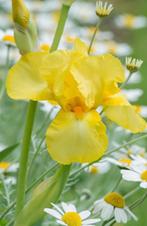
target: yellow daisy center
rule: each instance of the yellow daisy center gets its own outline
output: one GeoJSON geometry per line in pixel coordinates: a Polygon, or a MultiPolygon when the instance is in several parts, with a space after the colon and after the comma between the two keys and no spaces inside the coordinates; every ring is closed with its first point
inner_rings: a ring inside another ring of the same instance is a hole
{"type": "Polygon", "coordinates": [[[0,169],[5,170],[7,170],[9,168],[10,164],[11,163],[5,162],[1,162],[0,165],[0,169]]]}
{"type": "Polygon", "coordinates": [[[108,193],[104,198],[105,201],[115,207],[122,208],[124,208],[125,204],[125,201],[123,197],[119,194],[115,192],[110,192],[112,193],[108,193]]]}
{"type": "Polygon", "coordinates": [[[119,160],[120,163],[125,164],[129,166],[130,166],[130,165],[132,161],[131,159],[123,158],[119,160]]]}
{"type": "Polygon", "coordinates": [[[49,51],[50,50],[50,46],[46,43],[44,43],[40,45],[40,49],[43,51],[49,51]]]}
{"type": "Polygon", "coordinates": [[[147,170],[146,170],[144,171],[143,171],[142,175],[141,173],[141,178],[142,180],[147,182],[147,170]]]}
{"type": "Polygon", "coordinates": [[[82,119],[84,115],[84,112],[81,106],[76,106],[73,108],[73,112],[74,112],[77,119],[82,119]]]}
{"type": "Polygon", "coordinates": [[[125,16],[124,22],[126,27],[131,27],[129,28],[133,27],[134,21],[134,16],[130,15],[126,15],[128,16],[125,16]]]}
{"type": "Polygon", "coordinates": [[[99,171],[98,167],[94,166],[91,166],[89,170],[90,170],[90,173],[95,174],[97,174],[99,171]]]}
{"type": "Polygon", "coordinates": [[[62,221],[68,225],[69,226],[82,226],[82,220],[79,214],[75,212],[68,212],[64,214],[62,218],[62,221]]]}
{"type": "Polygon", "coordinates": [[[5,35],[2,40],[6,42],[8,42],[15,43],[14,36],[12,35],[5,35]]]}

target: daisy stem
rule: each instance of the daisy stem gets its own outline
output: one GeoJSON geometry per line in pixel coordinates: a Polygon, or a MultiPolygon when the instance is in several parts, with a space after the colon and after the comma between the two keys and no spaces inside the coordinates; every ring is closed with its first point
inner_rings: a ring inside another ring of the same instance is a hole
{"type": "Polygon", "coordinates": [[[121,89],[125,87],[130,79],[133,73],[134,72],[129,72],[128,78],[127,78],[125,82],[120,85],[120,87],[121,89]]]}
{"type": "Polygon", "coordinates": [[[138,187],[134,189],[125,195],[124,198],[126,199],[133,195],[135,193],[141,188],[139,187],[138,187]]]}
{"type": "Polygon", "coordinates": [[[141,198],[137,200],[129,206],[130,209],[134,209],[144,202],[147,197],[147,191],[141,198]]]}
{"type": "Polygon", "coordinates": [[[96,25],[95,30],[94,32],[91,40],[90,43],[88,50],[88,54],[90,54],[92,47],[93,44],[98,30],[99,29],[100,21],[98,21],[96,25]]]}
{"type": "Polygon", "coordinates": [[[31,101],[30,101],[27,112],[25,128],[24,133],[22,144],[22,148],[21,152],[19,165],[20,165],[19,169],[17,185],[16,200],[16,214],[17,216],[23,207],[25,198],[25,187],[27,176],[27,169],[28,161],[29,149],[31,138],[32,131],[34,122],[35,115],[37,104],[37,102],[31,101]]]}
{"type": "Polygon", "coordinates": [[[71,6],[67,5],[63,4],[62,7],[59,21],[55,34],[52,45],[50,51],[51,52],[55,51],[58,47],[61,37],[63,33],[66,21],[70,7],[71,6]]]}
{"type": "Polygon", "coordinates": [[[121,182],[122,178],[122,176],[120,176],[116,184],[112,190],[112,192],[115,191],[121,182]]]}

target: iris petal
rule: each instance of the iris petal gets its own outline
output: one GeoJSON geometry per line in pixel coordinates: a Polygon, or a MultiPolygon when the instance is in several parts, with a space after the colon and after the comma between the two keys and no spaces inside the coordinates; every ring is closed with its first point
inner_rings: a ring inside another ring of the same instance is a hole
{"type": "Polygon", "coordinates": [[[104,125],[101,121],[99,114],[95,111],[92,111],[85,113],[83,119],[76,119],[74,112],[66,112],[61,110],[51,124],[47,131],[46,138],[49,153],[53,159],[62,164],[69,164],[75,162],[83,163],[90,162],[94,161],[100,158],[104,153],[107,147],[108,139],[107,141],[106,129],[104,125]]]}

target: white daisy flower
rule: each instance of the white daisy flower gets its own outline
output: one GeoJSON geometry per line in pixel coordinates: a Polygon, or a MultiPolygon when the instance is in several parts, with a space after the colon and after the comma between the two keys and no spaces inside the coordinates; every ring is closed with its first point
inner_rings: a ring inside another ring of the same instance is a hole
{"type": "Polygon", "coordinates": [[[45,208],[44,211],[55,218],[56,218],[57,223],[61,225],[70,226],[90,226],[94,225],[99,222],[100,222],[100,219],[89,219],[89,217],[91,214],[92,213],[88,210],[78,213],[76,207],[72,204],[67,204],[63,202],[61,204],[61,208],[60,208],[56,205],[52,203],[52,204],[55,209],[55,210],[51,208],[45,208]]]}
{"type": "MultiPolygon", "coordinates": [[[[142,76],[140,72],[138,71],[136,72],[133,73],[133,74],[129,79],[127,83],[128,84],[136,84],[141,82],[142,78],[142,76]]],[[[125,75],[127,81],[129,74],[130,76],[130,73],[126,68],[125,73],[125,75]]]]}
{"type": "Polygon", "coordinates": [[[0,31],[0,42],[3,44],[14,46],[15,46],[15,43],[14,34],[13,30],[9,29],[5,31],[1,30],[0,31]]]}
{"type": "Polygon", "coordinates": [[[0,162],[0,173],[6,172],[13,173],[17,172],[19,165],[18,163],[3,162],[0,162]]]}
{"type": "Polygon", "coordinates": [[[97,201],[96,202],[94,206],[94,212],[95,214],[99,214],[101,218],[105,221],[110,219],[113,217],[114,217],[117,223],[127,223],[130,217],[131,217],[136,220],[137,220],[136,216],[133,214],[125,204],[125,200],[121,194],[114,192],[110,192],[112,193],[109,193],[103,198],[97,201]]]}
{"type": "Polygon", "coordinates": [[[104,174],[108,172],[110,168],[110,166],[109,162],[105,161],[100,161],[102,162],[95,163],[90,166],[84,170],[87,172],[93,174],[104,174]]]}
{"type": "Polygon", "coordinates": [[[72,9],[70,14],[72,18],[82,24],[92,24],[97,22],[97,17],[95,15],[95,7],[93,3],[87,2],[78,2],[78,4],[73,4],[72,9]]]}
{"type": "Polygon", "coordinates": [[[122,91],[130,102],[135,102],[139,100],[139,99],[143,94],[144,93],[142,89],[137,89],[139,88],[135,89],[123,89],[122,91]]]}
{"type": "Polygon", "coordinates": [[[129,181],[136,182],[140,182],[140,187],[145,188],[147,188],[147,166],[144,166],[146,165],[139,163],[141,164],[133,164],[131,165],[131,169],[125,170],[121,170],[121,173],[124,180],[129,181]]]}
{"type": "Polygon", "coordinates": [[[95,43],[94,48],[97,54],[101,54],[110,53],[117,56],[123,56],[130,55],[132,51],[131,47],[128,44],[124,43],[118,43],[114,41],[107,41],[103,42],[95,43]]]}
{"type": "Polygon", "coordinates": [[[121,15],[115,18],[115,24],[120,28],[136,29],[146,27],[147,25],[147,18],[143,16],[136,16],[129,14],[123,14],[125,15],[121,15]]]}
{"type": "Polygon", "coordinates": [[[108,3],[108,2],[97,1],[96,4],[96,13],[99,17],[103,17],[107,16],[111,13],[113,9],[113,5],[108,3]]]}
{"type": "Polygon", "coordinates": [[[126,57],[126,66],[129,71],[133,73],[139,70],[139,69],[142,65],[143,64],[143,60],[130,57],[126,57]]]}
{"type": "Polygon", "coordinates": [[[118,159],[112,158],[106,158],[107,161],[111,163],[120,167],[124,167],[122,168],[126,167],[125,168],[131,167],[130,166],[132,162],[132,159],[126,156],[127,157],[122,157],[118,159]]]}
{"type": "Polygon", "coordinates": [[[141,111],[140,112],[141,116],[147,118],[147,106],[141,106],[141,111]]]}

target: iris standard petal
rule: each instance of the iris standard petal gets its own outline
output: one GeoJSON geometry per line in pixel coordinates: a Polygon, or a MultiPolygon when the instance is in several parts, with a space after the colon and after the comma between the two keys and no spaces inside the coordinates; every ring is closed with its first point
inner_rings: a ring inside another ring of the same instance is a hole
{"type": "Polygon", "coordinates": [[[107,95],[111,95],[118,92],[119,89],[117,83],[121,83],[125,81],[125,74],[124,69],[119,59],[110,54],[105,54],[101,56],[97,56],[97,63],[99,64],[100,70],[99,72],[103,80],[104,86],[104,93],[107,97],[107,95]]]}
{"type": "Polygon", "coordinates": [[[89,109],[91,108],[95,108],[101,103],[103,96],[103,86],[102,79],[100,75],[100,70],[99,65],[97,62],[97,58],[93,56],[89,56],[79,60],[79,61],[73,64],[70,70],[71,73],[77,84],[78,88],[82,94],[85,99],[85,103],[89,109]]]}
{"type": "Polygon", "coordinates": [[[95,111],[92,111],[85,113],[82,119],[77,119],[73,112],[66,112],[61,110],[51,124],[47,131],[46,139],[48,150],[52,158],[58,162],[62,164],[69,164],[75,162],[83,163],[90,162],[94,161],[100,158],[104,153],[107,147],[108,142],[106,133],[106,129],[104,125],[101,121],[99,114],[95,111]]]}
{"type": "Polygon", "coordinates": [[[48,87],[48,84],[42,76],[41,72],[40,74],[40,69],[42,62],[47,55],[47,53],[39,52],[35,52],[37,53],[30,53],[23,55],[19,61],[10,69],[6,83],[7,92],[10,97],[14,99],[21,99],[42,100],[47,100],[51,98],[52,100],[52,95],[51,91],[48,87]]]}
{"type": "Polygon", "coordinates": [[[142,132],[147,126],[146,122],[145,121],[135,110],[135,108],[131,105],[129,103],[122,94],[116,94],[106,99],[104,103],[105,109],[105,115],[111,120],[121,126],[129,130],[134,133],[142,132]]]}

